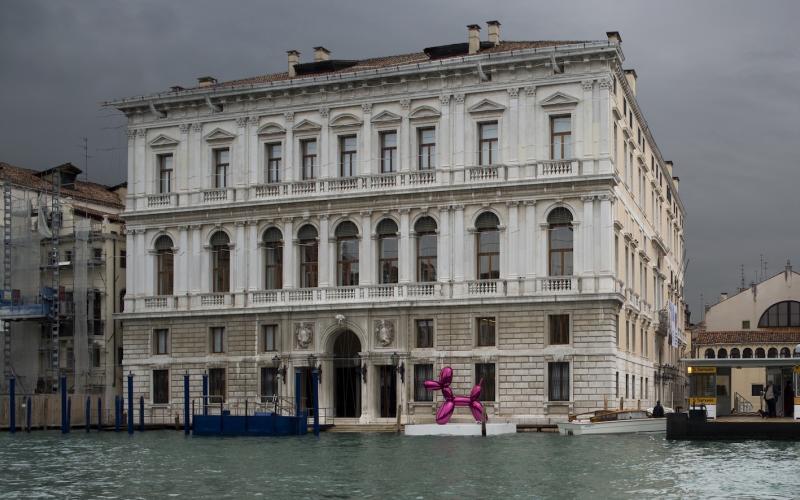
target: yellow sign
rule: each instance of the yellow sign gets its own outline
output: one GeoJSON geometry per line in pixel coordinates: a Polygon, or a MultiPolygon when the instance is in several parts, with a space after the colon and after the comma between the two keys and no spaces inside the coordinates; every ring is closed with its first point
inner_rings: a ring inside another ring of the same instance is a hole
{"type": "Polygon", "coordinates": [[[698,405],[716,405],[716,397],[689,397],[689,406],[698,405]]]}
{"type": "Polygon", "coordinates": [[[793,368],[794,373],[800,373],[800,366],[794,366],[794,370],[793,368]]]}
{"type": "Polygon", "coordinates": [[[800,396],[795,396],[794,399],[794,405],[798,406],[799,404],[800,406],[800,396]]]}
{"type": "Polygon", "coordinates": [[[688,374],[716,374],[717,368],[715,367],[709,367],[705,366],[701,367],[691,367],[691,365],[688,369],[688,374]]]}

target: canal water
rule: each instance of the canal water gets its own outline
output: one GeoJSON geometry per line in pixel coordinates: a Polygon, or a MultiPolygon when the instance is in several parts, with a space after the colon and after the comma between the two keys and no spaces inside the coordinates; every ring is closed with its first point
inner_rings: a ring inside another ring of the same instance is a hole
{"type": "Polygon", "coordinates": [[[175,431],[150,431],[130,437],[126,434],[73,432],[68,437],[52,431],[0,436],[0,498],[292,498],[399,498],[422,499],[445,498],[676,498],[699,497],[791,498],[800,495],[800,443],[766,442],[669,442],[661,435],[637,435],[562,437],[555,434],[522,434],[488,438],[406,437],[384,434],[323,434],[319,439],[312,436],[277,438],[214,438],[186,437],[175,431]]]}

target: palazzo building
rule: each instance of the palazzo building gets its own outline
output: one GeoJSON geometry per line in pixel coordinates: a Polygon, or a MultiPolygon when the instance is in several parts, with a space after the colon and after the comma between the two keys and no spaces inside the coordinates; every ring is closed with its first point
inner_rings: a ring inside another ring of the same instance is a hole
{"type": "Polygon", "coordinates": [[[198,86],[109,102],[129,119],[127,226],[130,252],[124,314],[124,371],[133,373],[135,397],[144,396],[148,408],[178,408],[182,401],[182,376],[189,372],[194,395],[200,395],[201,374],[208,373],[212,399],[230,405],[309,395],[310,368],[321,367],[320,406],[338,422],[373,423],[395,418],[399,408],[403,422],[431,422],[439,396],[426,391],[421,383],[447,365],[454,369],[454,392],[465,393],[480,380],[489,416],[521,422],[548,422],[608,404],[647,405],[684,383],[674,380],[682,346],[684,213],[671,163],[663,159],[636,99],[636,72],[624,69],[620,34],[598,41],[506,41],[500,39],[500,23],[492,21],[482,42],[479,25],[469,25],[466,42],[426,48],[422,52],[361,60],[336,59],[323,47],[315,47],[313,61],[301,62],[299,51],[288,51],[288,72],[225,82],[200,77],[198,86]]]}

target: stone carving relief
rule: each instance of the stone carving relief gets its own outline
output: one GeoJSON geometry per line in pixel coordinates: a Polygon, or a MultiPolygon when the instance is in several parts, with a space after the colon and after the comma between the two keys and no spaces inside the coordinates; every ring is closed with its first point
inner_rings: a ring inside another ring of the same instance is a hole
{"type": "Polygon", "coordinates": [[[314,327],[313,323],[307,322],[295,324],[295,341],[297,348],[306,349],[312,344],[314,332],[314,327]]]}
{"type": "Polygon", "coordinates": [[[376,341],[380,347],[387,347],[392,345],[395,337],[394,326],[393,322],[388,320],[376,320],[374,324],[375,326],[374,330],[375,330],[376,341]]]}

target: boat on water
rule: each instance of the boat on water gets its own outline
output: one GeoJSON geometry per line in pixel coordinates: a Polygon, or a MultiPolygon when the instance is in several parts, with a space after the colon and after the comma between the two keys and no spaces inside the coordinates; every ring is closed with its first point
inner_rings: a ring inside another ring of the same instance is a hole
{"type": "Polygon", "coordinates": [[[562,422],[557,424],[560,435],[579,435],[602,434],[666,432],[666,418],[655,418],[645,410],[598,410],[593,412],[575,415],[570,415],[568,422],[562,422]]]}

